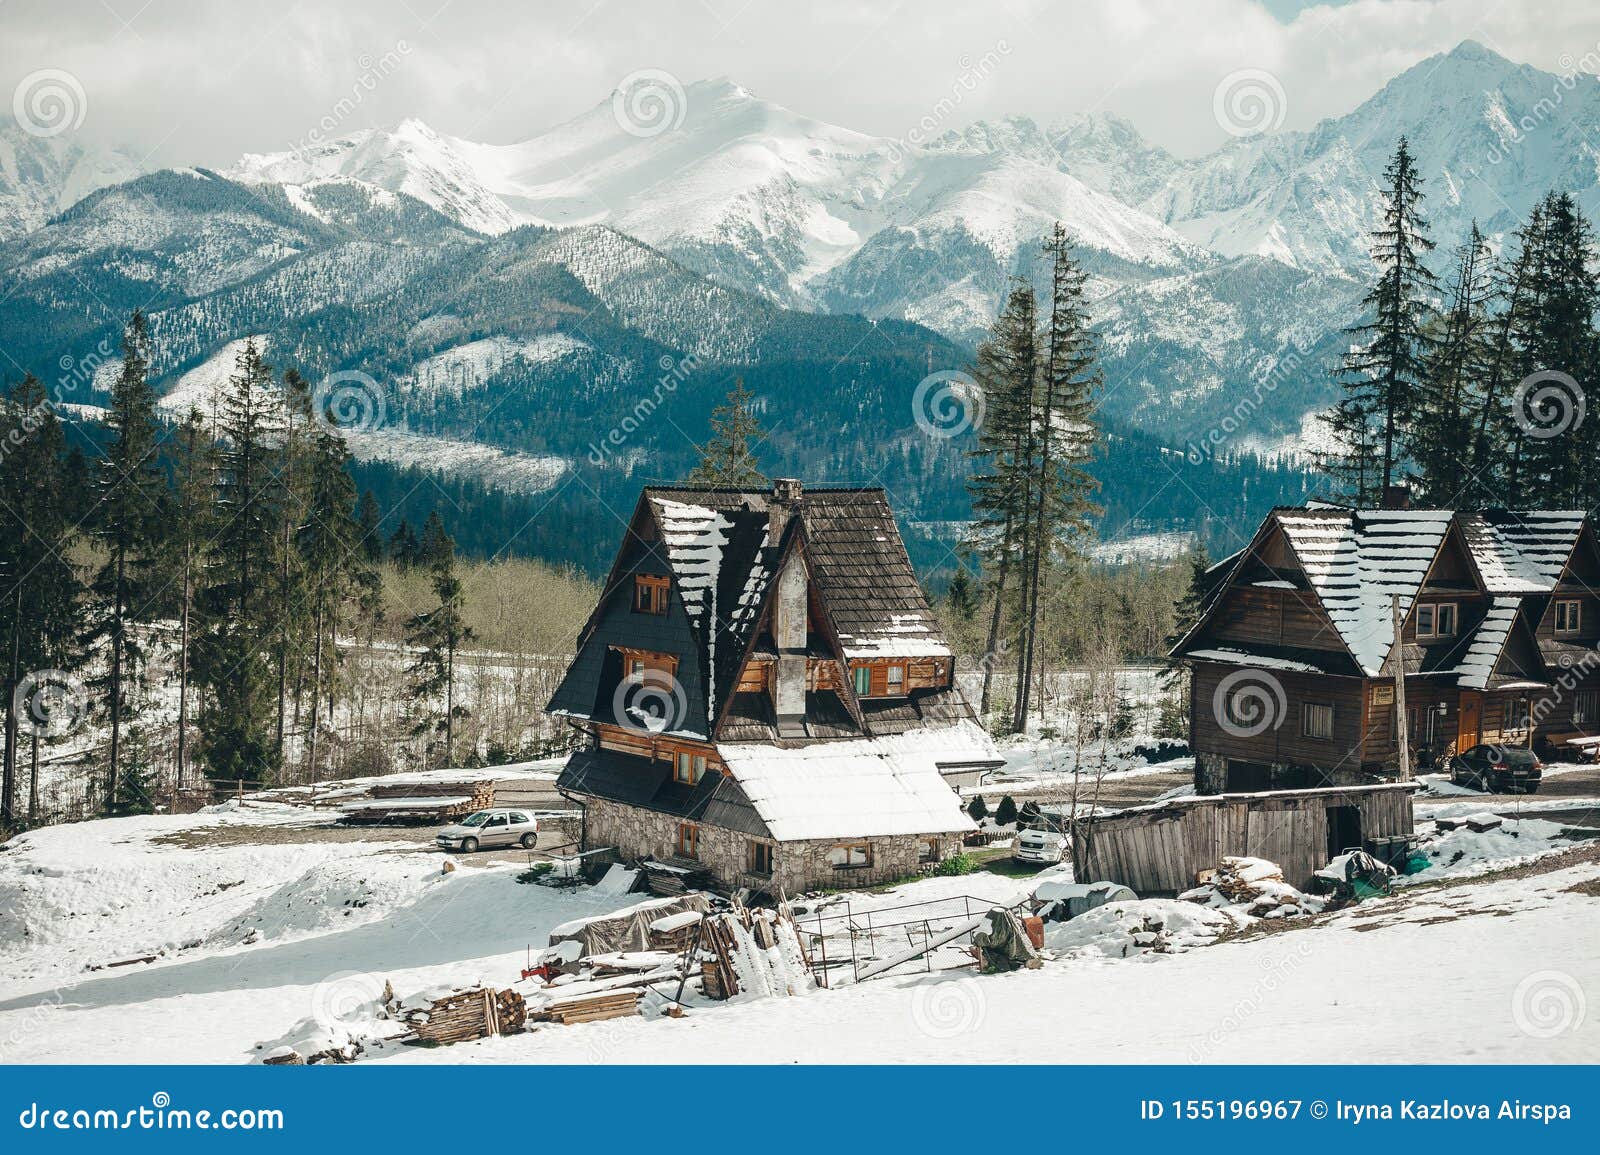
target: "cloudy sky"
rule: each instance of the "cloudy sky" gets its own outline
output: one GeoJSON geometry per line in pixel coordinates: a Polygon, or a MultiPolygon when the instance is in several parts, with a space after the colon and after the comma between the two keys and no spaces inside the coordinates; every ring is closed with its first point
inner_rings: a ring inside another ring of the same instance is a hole
{"type": "Polygon", "coordinates": [[[225,164],[242,152],[289,149],[332,115],[341,132],[417,116],[445,133],[492,142],[519,140],[607,99],[620,80],[639,69],[662,69],[683,82],[728,75],[763,98],[854,129],[899,137],[959,88],[954,122],[1021,112],[1049,124],[1088,110],[1112,111],[1132,119],[1148,137],[1182,155],[1203,152],[1223,142],[1211,101],[1220,79],[1240,69],[1265,69],[1283,85],[1287,128],[1305,127],[1354,107],[1399,71],[1470,36],[1517,60],[1557,73],[1597,47],[1600,22],[1588,4],[1557,0],[1371,0],[1314,5],[1287,0],[488,0],[0,0],[0,95],[42,69],[62,69],[78,80],[86,96],[85,137],[133,148],[161,164],[225,164]]]}

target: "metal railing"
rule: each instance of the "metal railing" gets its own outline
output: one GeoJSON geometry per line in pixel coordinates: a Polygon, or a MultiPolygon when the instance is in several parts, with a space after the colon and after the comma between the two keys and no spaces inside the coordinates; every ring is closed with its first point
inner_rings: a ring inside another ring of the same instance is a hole
{"type": "Polygon", "coordinates": [[[967,927],[952,938],[949,933],[993,909],[1020,909],[1026,902],[1011,905],[966,894],[887,907],[856,911],[850,899],[843,902],[843,911],[821,911],[796,918],[797,928],[807,936],[813,971],[820,987],[833,986],[833,972],[849,966],[851,982],[861,982],[893,973],[905,973],[902,968],[919,962],[923,971],[960,969],[977,963],[966,951],[975,927],[967,927]],[[935,955],[947,948],[968,957],[935,968],[935,955]],[[887,968],[880,965],[899,955],[906,956],[887,968]],[[880,942],[891,952],[880,956],[880,942]],[[836,950],[829,958],[830,939],[836,950]]]}

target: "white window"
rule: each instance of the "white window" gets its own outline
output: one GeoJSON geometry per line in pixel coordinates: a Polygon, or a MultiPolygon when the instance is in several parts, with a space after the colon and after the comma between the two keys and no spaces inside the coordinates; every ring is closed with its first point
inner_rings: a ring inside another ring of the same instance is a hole
{"type": "Polygon", "coordinates": [[[1455,603],[1419,604],[1417,611],[1417,624],[1416,633],[1419,638],[1442,637],[1454,636],[1457,629],[1457,607],[1455,603]]]}
{"type": "Polygon", "coordinates": [[[1582,602],[1574,599],[1557,601],[1555,605],[1555,632],[1559,634],[1575,634],[1581,631],[1581,618],[1582,602]]]}
{"type": "Polygon", "coordinates": [[[890,664],[887,668],[887,686],[889,695],[896,695],[903,692],[905,667],[890,664]]]}
{"type": "Polygon", "coordinates": [[[1333,735],[1334,705],[1327,703],[1316,703],[1308,702],[1302,704],[1302,736],[1318,739],[1331,739],[1333,735]]]}

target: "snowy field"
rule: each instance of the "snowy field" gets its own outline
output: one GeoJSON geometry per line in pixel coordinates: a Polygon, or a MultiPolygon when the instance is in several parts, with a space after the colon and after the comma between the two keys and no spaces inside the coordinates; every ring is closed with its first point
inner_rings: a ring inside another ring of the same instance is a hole
{"type": "MultiPolygon", "coordinates": [[[[836,1062],[845,1061],[1214,1062],[1583,1061],[1600,1054],[1600,1029],[1582,1001],[1600,982],[1600,941],[1590,930],[1600,889],[1600,844],[1573,840],[1571,828],[1530,815],[1483,834],[1420,827],[1433,864],[1396,895],[1327,915],[1259,921],[1240,912],[1153,898],[1106,908],[1050,929],[1042,969],[987,977],[966,969],[837,985],[792,999],[739,999],[722,1005],[691,997],[684,1018],[659,1016],[664,999],[648,997],[646,1017],[572,1026],[540,1025],[526,1034],[438,1049],[373,1045],[359,1062],[836,1062]]],[[[640,898],[518,883],[519,865],[465,857],[448,873],[442,855],[390,831],[337,829],[327,815],[288,805],[229,806],[201,814],[107,820],[35,830],[0,848],[0,1062],[254,1062],[282,1045],[319,1045],[356,1030],[387,982],[400,997],[448,984],[517,985],[520,970],[558,924],[627,907],[640,898]]],[[[884,894],[850,896],[856,911],[968,896],[982,904],[1019,900],[1035,880],[983,873],[909,883],[884,894]]],[[[1423,804],[1423,818],[1485,809],[1483,800],[1438,797],[1423,804]]]]}

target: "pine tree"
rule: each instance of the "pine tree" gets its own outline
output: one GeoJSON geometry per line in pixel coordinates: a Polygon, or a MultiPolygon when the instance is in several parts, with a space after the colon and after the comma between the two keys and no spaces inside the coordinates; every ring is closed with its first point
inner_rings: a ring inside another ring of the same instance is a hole
{"type": "Polygon", "coordinates": [[[975,823],[981,823],[988,815],[987,805],[982,795],[974,795],[967,807],[967,813],[975,823]]]}
{"type": "Polygon", "coordinates": [[[313,418],[310,385],[296,369],[284,373],[278,427],[274,440],[273,487],[270,504],[276,515],[274,551],[275,594],[269,606],[276,685],[275,760],[281,764],[286,756],[291,663],[299,663],[306,624],[303,566],[295,542],[306,520],[309,500],[307,493],[313,418]]]}
{"type": "Polygon", "coordinates": [[[307,741],[307,772],[314,780],[318,772],[318,749],[325,686],[331,719],[339,656],[336,641],[343,607],[366,586],[377,581],[366,560],[365,545],[358,516],[354,482],[348,470],[349,453],[342,437],[331,427],[317,427],[311,439],[307,515],[296,545],[303,569],[311,632],[310,692],[311,702],[307,741]]]}
{"type": "Polygon", "coordinates": [[[450,562],[454,552],[454,543],[445,528],[437,509],[431,510],[425,523],[418,552],[418,564],[433,571],[450,562]]]}
{"type": "Polygon", "coordinates": [[[1540,283],[1545,228],[1543,206],[1537,204],[1516,236],[1514,250],[1496,269],[1495,294],[1500,308],[1491,323],[1486,343],[1487,362],[1479,391],[1479,405],[1470,446],[1474,475],[1490,481],[1490,487],[1507,506],[1522,507],[1522,464],[1528,435],[1514,418],[1517,384],[1531,371],[1527,362],[1530,329],[1542,290],[1540,283]]]}
{"type": "Polygon", "coordinates": [[[1085,306],[1086,273],[1076,261],[1065,228],[1058,222],[1044,248],[1052,267],[1051,307],[1041,373],[1032,400],[1030,449],[1036,454],[1028,464],[1032,527],[1024,542],[1026,565],[1022,636],[1013,724],[1018,732],[1025,728],[1039,621],[1041,583],[1047,561],[1059,551],[1080,556],[1082,542],[1092,533],[1092,518],[1102,511],[1089,499],[1099,484],[1087,471],[1097,436],[1094,413],[1101,378],[1096,363],[1096,345],[1085,306]]]}
{"type": "Polygon", "coordinates": [[[1430,334],[1424,375],[1419,383],[1416,411],[1407,434],[1407,452],[1417,471],[1425,502],[1443,508],[1482,506],[1493,494],[1476,475],[1470,450],[1480,406],[1478,393],[1487,374],[1493,293],[1492,264],[1487,243],[1474,221],[1465,242],[1456,250],[1456,266],[1447,309],[1437,320],[1430,334]]]}
{"type": "Polygon", "coordinates": [[[173,482],[171,535],[168,560],[176,567],[172,582],[178,591],[179,647],[176,662],[179,686],[176,738],[175,786],[181,789],[186,785],[189,756],[190,691],[193,665],[192,644],[197,617],[196,603],[205,557],[215,526],[216,453],[213,442],[199,408],[192,408],[173,440],[173,482]]]}
{"type": "Polygon", "coordinates": [[[412,568],[417,565],[420,553],[420,544],[408,521],[403,518],[389,541],[388,549],[389,555],[396,567],[403,570],[412,568]]]}
{"type": "Polygon", "coordinates": [[[988,716],[996,658],[1001,651],[1013,567],[1017,565],[1030,509],[1027,471],[1030,459],[1033,397],[1038,371],[1035,295],[1030,285],[1020,281],[1015,283],[987,338],[979,347],[971,373],[984,401],[984,418],[971,457],[978,463],[968,483],[975,518],[968,546],[982,561],[993,601],[985,651],[980,713],[988,716]]]}
{"type": "Polygon", "coordinates": [[[115,816],[150,814],[155,811],[157,778],[150,754],[149,743],[145,727],[136,720],[127,726],[117,793],[108,808],[108,814],[115,816]]]}
{"type": "Polygon", "coordinates": [[[1379,226],[1372,232],[1372,255],[1380,275],[1362,302],[1365,320],[1347,331],[1355,347],[1344,357],[1342,373],[1348,396],[1335,410],[1331,428],[1341,442],[1346,463],[1339,472],[1360,487],[1353,496],[1360,505],[1381,497],[1396,480],[1427,361],[1429,346],[1426,326],[1436,282],[1422,260],[1432,248],[1420,210],[1421,183],[1407,139],[1402,137],[1384,174],[1384,208],[1379,226]]]}
{"type": "Polygon", "coordinates": [[[75,537],[75,525],[67,519],[64,436],[41,383],[29,374],[0,405],[0,481],[0,630],[3,660],[4,751],[0,780],[0,830],[14,830],[20,817],[17,803],[20,741],[23,725],[35,732],[38,719],[19,716],[38,704],[19,700],[18,690],[29,675],[47,671],[70,672],[80,654],[75,644],[80,580],[66,553],[75,537]]]}
{"type": "Polygon", "coordinates": [[[1015,823],[1018,817],[1018,809],[1014,800],[1010,794],[1003,796],[997,807],[994,815],[996,823],[1000,826],[1009,826],[1015,823]]]}
{"type": "Polygon", "coordinates": [[[976,613],[976,599],[973,583],[965,568],[961,567],[957,569],[947,588],[945,598],[947,606],[956,617],[963,621],[970,621],[976,613]]]}
{"type": "MultiPolygon", "coordinates": [[[[467,710],[455,702],[455,663],[459,648],[476,636],[463,617],[464,593],[454,567],[453,542],[445,535],[448,550],[431,565],[431,584],[438,603],[436,608],[413,616],[406,623],[407,644],[418,651],[409,668],[409,695],[414,708],[421,712],[412,733],[419,735],[443,736],[444,765],[453,765],[455,727],[458,719],[468,716],[467,710]],[[442,695],[444,704],[443,716],[433,718],[430,713],[442,695]]],[[[428,752],[433,752],[435,742],[429,741],[428,752]]]]}
{"type": "Polygon", "coordinates": [[[263,781],[273,772],[278,762],[270,731],[273,687],[267,651],[272,625],[271,605],[279,524],[273,504],[277,404],[271,371],[251,338],[237,355],[234,373],[219,406],[218,527],[201,601],[207,626],[197,650],[197,673],[210,692],[201,715],[202,749],[208,774],[215,779],[263,781]]]}
{"type": "Polygon", "coordinates": [[[99,466],[99,509],[95,534],[106,558],[91,581],[88,622],[83,642],[88,649],[104,648],[103,672],[92,681],[105,703],[109,727],[105,805],[108,812],[117,812],[126,802],[119,794],[122,731],[137,696],[146,656],[135,623],[150,616],[152,599],[156,593],[157,563],[168,526],[168,486],[159,461],[154,392],[148,381],[149,349],[148,329],[143,314],[136,311],[124,330],[122,371],[113,387],[107,422],[113,436],[99,466]]]}
{"type": "Polygon", "coordinates": [[[758,467],[755,456],[755,447],[767,437],[754,412],[754,396],[745,387],[742,380],[737,380],[725,402],[713,410],[711,417],[712,438],[699,449],[699,460],[686,479],[686,483],[692,485],[745,488],[766,486],[767,479],[758,467]]]}
{"type": "Polygon", "coordinates": [[[376,498],[370,489],[362,492],[357,507],[357,540],[363,558],[369,565],[376,566],[382,563],[385,557],[384,540],[381,534],[381,515],[376,498]]]}

